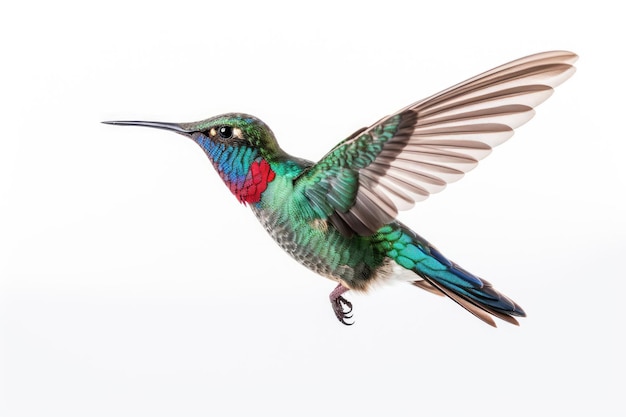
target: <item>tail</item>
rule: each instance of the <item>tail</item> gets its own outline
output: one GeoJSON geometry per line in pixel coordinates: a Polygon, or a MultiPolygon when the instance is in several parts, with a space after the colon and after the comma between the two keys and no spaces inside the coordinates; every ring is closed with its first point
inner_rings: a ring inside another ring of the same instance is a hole
{"type": "Polygon", "coordinates": [[[416,286],[434,293],[447,296],[474,315],[490,325],[496,327],[492,315],[512,324],[519,325],[515,317],[526,317],[525,312],[518,304],[493,288],[489,282],[470,273],[446,258],[433,246],[410,229],[399,223],[382,227],[378,236],[383,237],[382,244],[386,241],[387,253],[399,265],[414,272],[423,279],[411,283],[416,286]]]}

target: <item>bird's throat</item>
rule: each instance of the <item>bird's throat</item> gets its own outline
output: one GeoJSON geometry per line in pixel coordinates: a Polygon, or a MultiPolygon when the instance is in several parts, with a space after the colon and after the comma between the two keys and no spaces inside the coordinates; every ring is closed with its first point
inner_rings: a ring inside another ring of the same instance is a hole
{"type": "Polygon", "coordinates": [[[226,185],[239,201],[244,204],[254,204],[260,201],[262,193],[266,190],[269,183],[274,180],[275,174],[270,165],[260,154],[258,150],[244,145],[233,146],[214,141],[203,135],[199,135],[193,138],[202,148],[211,161],[214,167],[226,185]]]}
{"type": "Polygon", "coordinates": [[[275,179],[275,173],[271,168],[268,162],[264,159],[260,158],[252,162],[244,182],[239,184],[231,183],[230,185],[230,189],[240,202],[244,204],[254,204],[260,202],[262,193],[266,190],[269,183],[275,179]]]}

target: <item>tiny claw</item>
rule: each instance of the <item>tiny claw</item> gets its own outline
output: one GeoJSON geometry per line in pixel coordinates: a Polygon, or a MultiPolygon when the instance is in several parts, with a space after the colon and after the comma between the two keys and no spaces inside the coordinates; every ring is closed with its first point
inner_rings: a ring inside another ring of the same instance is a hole
{"type": "Polygon", "coordinates": [[[351,306],[349,311],[345,311],[343,309],[342,303],[338,302],[334,305],[333,304],[333,309],[338,320],[343,324],[348,326],[353,324],[355,323],[349,323],[345,320],[347,319],[351,319],[354,315],[350,314],[352,310],[351,306]]]}
{"type": "Polygon", "coordinates": [[[347,311],[343,311],[345,315],[346,314],[348,314],[352,312],[353,306],[352,308],[352,303],[344,298],[344,297],[341,296],[337,298],[339,302],[342,306],[341,305],[342,310],[344,306],[347,307],[347,311]]]}
{"type": "Polygon", "coordinates": [[[349,326],[355,323],[354,322],[350,323],[345,320],[353,318],[352,313],[353,308],[352,303],[344,298],[341,294],[345,293],[349,289],[339,284],[335,289],[330,295],[330,299],[333,310],[338,320],[343,324],[349,326]]]}
{"type": "Polygon", "coordinates": [[[352,315],[346,315],[336,314],[338,320],[343,324],[347,326],[351,326],[355,322],[351,322],[345,321],[352,318],[352,315]]]}

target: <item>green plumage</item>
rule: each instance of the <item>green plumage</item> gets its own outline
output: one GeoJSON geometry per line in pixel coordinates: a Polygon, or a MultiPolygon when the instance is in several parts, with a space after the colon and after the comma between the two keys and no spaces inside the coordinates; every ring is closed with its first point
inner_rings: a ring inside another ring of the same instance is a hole
{"type": "Polygon", "coordinates": [[[369,282],[385,262],[384,255],[380,250],[371,244],[371,237],[354,235],[348,237],[343,235],[326,220],[321,218],[311,211],[306,197],[295,192],[291,186],[292,181],[288,178],[277,176],[276,180],[271,183],[259,204],[252,207],[253,211],[268,232],[284,250],[297,260],[318,274],[339,282],[344,281],[350,288],[365,289],[369,282]],[[285,191],[291,188],[291,193],[285,191]]]}

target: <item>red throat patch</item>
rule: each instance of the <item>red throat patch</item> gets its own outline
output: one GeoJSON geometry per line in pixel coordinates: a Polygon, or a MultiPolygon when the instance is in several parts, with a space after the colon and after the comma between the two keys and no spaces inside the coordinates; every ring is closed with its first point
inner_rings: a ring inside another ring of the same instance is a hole
{"type": "Polygon", "coordinates": [[[254,161],[251,165],[244,183],[240,188],[233,190],[231,189],[240,202],[252,204],[259,202],[261,198],[261,194],[265,191],[269,183],[275,179],[275,173],[271,168],[269,164],[266,160],[262,159],[259,161],[254,161]]]}

